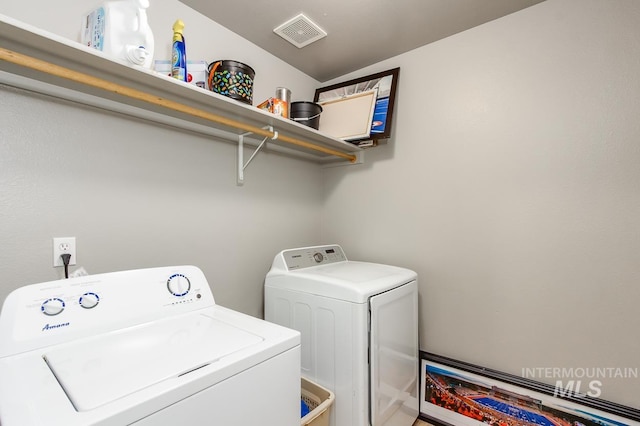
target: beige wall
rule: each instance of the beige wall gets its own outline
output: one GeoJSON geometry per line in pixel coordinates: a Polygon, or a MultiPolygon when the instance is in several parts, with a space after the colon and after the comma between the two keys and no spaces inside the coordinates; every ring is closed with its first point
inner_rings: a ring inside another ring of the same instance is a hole
{"type": "MultiPolygon", "coordinates": [[[[639,148],[640,3],[633,0],[549,0],[539,5],[365,69],[346,78],[401,66],[395,137],[388,145],[367,151],[365,165],[329,169],[271,154],[258,157],[248,171],[244,188],[235,186],[235,147],[225,143],[4,89],[0,95],[0,232],[1,297],[22,284],[58,278],[61,272],[50,267],[52,236],[77,236],[79,262],[92,273],[176,263],[192,263],[204,268],[219,303],[259,316],[262,310],[262,280],[275,253],[282,248],[325,242],[341,242],[350,258],[413,267],[420,275],[421,349],[519,375],[525,367],[639,367],[640,344],[637,338],[640,262],[640,152],[639,148]]],[[[297,100],[311,96],[318,83],[176,2],[153,2],[149,13],[159,52],[161,35],[178,16],[187,22],[189,56],[211,60],[229,56],[252,64],[257,72],[256,99],[268,98],[282,74],[297,100]]],[[[70,17],[85,1],[52,2],[46,13],[32,14],[36,1],[2,2],[0,12],[73,38],[75,19],[70,17]]],[[[638,408],[639,380],[604,379],[602,398],[638,408]]],[[[553,376],[540,379],[555,384],[553,376]]]]}
{"type": "MultiPolygon", "coordinates": [[[[325,169],[325,193],[322,236],[325,242],[340,241],[350,258],[397,264],[415,269],[420,276],[421,349],[518,375],[527,367],[626,367],[640,369],[640,315],[637,308],[640,297],[640,123],[640,1],[549,0],[528,9],[362,70],[358,76],[400,66],[400,74],[394,138],[389,144],[366,152],[367,163],[347,169],[325,169]]],[[[639,408],[640,379],[605,379],[601,388],[603,398],[639,408]]],[[[535,377],[555,385],[557,377],[535,377]]]]}

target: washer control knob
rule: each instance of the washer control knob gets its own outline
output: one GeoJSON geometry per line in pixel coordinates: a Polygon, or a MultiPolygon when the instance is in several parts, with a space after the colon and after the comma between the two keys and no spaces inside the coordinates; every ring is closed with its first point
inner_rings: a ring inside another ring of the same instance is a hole
{"type": "Polygon", "coordinates": [[[82,295],[79,300],[79,303],[81,307],[87,309],[91,309],[97,306],[100,300],[99,296],[95,293],[91,292],[87,292],[82,295]]]}
{"type": "Polygon", "coordinates": [[[190,283],[189,279],[185,276],[181,274],[174,274],[168,278],[167,283],[167,287],[169,292],[173,295],[177,297],[181,297],[186,295],[190,290],[190,283]]]}
{"type": "Polygon", "coordinates": [[[318,263],[322,262],[324,259],[323,253],[317,252],[313,255],[314,260],[318,263]]]}
{"type": "Polygon", "coordinates": [[[50,316],[54,316],[60,314],[65,308],[65,303],[62,299],[58,298],[52,298],[45,300],[41,306],[41,310],[43,314],[50,316]]]}

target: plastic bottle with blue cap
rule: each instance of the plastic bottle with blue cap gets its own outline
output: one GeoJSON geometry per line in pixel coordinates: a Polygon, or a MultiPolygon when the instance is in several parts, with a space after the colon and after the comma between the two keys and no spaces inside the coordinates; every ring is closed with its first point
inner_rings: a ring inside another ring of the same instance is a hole
{"type": "Polygon", "coordinates": [[[182,20],[179,19],[175,21],[173,26],[172,61],[171,76],[182,81],[188,82],[188,78],[186,54],[186,45],[183,33],[185,25],[182,20]]]}

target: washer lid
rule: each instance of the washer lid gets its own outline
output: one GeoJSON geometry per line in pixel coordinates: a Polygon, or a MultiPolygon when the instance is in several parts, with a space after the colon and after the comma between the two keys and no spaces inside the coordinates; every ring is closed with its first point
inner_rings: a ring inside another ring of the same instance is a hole
{"type": "Polygon", "coordinates": [[[204,314],[200,313],[179,317],[175,317],[107,334],[91,339],[82,340],[48,352],[43,357],[77,411],[90,410],[165,380],[177,377],[220,360],[226,356],[264,341],[262,337],[204,314]]]}
{"type": "Polygon", "coordinates": [[[344,261],[335,263],[285,272],[279,271],[270,272],[266,277],[265,286],[309,293],[321,296],[358,303],[366,303],[369,297],[389,290],[405,284],[416,279],[417,275],[413,270],[388,265],[355,261],[344,261]]]}

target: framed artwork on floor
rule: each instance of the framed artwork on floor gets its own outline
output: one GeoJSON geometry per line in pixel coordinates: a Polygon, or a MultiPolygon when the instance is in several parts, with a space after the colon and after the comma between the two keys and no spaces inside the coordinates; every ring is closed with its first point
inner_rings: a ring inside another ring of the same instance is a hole
{"type": "Polygon", "coordinates": [[[584,389],[585,393],[577,393],[572,383],[571,390],[566,386],[560,389],[525,378],[495,371],[432,354],[421,353],[420,419],[441,426],[627,426],[640,424],[640,411],[589,396],[597,393],[597,385],[587,383],[584,389]]]}

